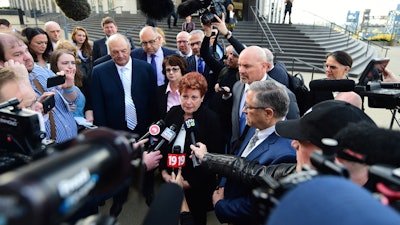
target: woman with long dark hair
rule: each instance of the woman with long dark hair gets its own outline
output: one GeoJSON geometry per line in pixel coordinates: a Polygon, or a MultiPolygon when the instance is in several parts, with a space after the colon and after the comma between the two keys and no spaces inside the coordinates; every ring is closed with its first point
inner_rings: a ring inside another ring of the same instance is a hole
{"type": "Polygon", "coordinates": [[[50,57],[50,55],[53,50],[52,44],[49,37],[46,32],[42,29],[37,27],[33,28],[28,27],[23,30],[21,34],[26,37],[28,42],[27,44],[30,52],[33,57],[34,60],[37,65],[49,68],[48,61],[50,57]]]}

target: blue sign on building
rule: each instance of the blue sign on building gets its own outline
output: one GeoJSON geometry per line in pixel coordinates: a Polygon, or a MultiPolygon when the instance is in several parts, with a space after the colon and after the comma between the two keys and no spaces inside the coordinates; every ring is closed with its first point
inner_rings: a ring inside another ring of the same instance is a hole
{"type": "Polygon", "coordinates": [[[358,23],[359,17],[359,13],[361,12],[357,11],[353,12],[353,13],[349,11],[348,10],[346,22],[353,23],[358,23]]]}

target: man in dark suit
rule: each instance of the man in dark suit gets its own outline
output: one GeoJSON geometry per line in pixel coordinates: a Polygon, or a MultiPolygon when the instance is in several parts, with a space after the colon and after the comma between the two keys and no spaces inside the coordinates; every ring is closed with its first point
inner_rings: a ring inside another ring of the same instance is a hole
{"type": "MultiPolygon", "coordinates": [[[[106,37],[96,40],[93,43],[93,47],[92,60],[93,62],[97,59],[101,57],[109,54],[106,44],[107,39],[112,35],[118,32],[118,28],[116,23],[114,19],[111,17],[106,17],[102,19],[101,25],[104,33],[105,33],[106,37]]],[[[131,46],[131,50],[132,49],[136,48],[132,39],[128,37],[131,46]]]]}
{"type": "MultiPolygon", "coordinates": [[[[243,112],[246,114],[247,124],[250,128],[241,145],[235,149],[234,154],[262,165],[271,165],[283,163],[296,163],[296,151],[291,145],[292,140],[278,136],[275,132],[275,124],[284,119],[287,113],[290,101],[288,95],[284,86],[272,80],[265,80],[263,81],[256,81],[251,84],[247,93],[243,112]]],[[[219,189],[214,192],[213,197],[213,201],[215,213],[220,223],[239,224],[255,224],[252,208],[251,194],[252,188],[242,184],[242,182],[224,178],[219,189]]]]}
{"type": "MultiPolygon", "coordinates": [[[[266,55],[263,49],[257,46],[251,46],[241,51],[239,58],[239,67],[240,81],[236,82],[233,88],[232,93],[233,97],[232,112],[232,132],[231,143],[234,144],[238,141],[240,136],[244,133],[245,127],[245,119],[242,110],[244,105],[246,93],[248,88],[248,85],[255,81],[266,80],[274,80],[268,76],[267,71],[268,65],[266,60],[266,55]]],[[[289,108],[288,112],[285,118],[288,119],[295,119],[300,118],[299,110],[296,99],[295,95],[286,87],[286,92],[288,93],[290,101],[289,108]]]]}
{"type": "MultiPolygon", "coordinates": [[[[109,37],[107,44],[112,60],[100,64],[94,67],[92,75],[92,92],[93,96],[92,101],[94,116],[94,124],[98,126],[103,126],[118,130],[123,130],[133,132],[143,136],[152,121],[152,116],[155,99],[156,84],[154,72],[150,65],[140,60],[130,58],[130,44],[128,39],[123,35],[117,33],[109,37]]],[[[120,212],[129,192],[129,188],[122,184],[118,191],[114,195],[114,203],[110,210],[110,215],[117,216],[120,212]]]]}
{"type": "Polygon", "coordinates": [[[212,96],[215,92],[214,87],[217,82],[218,76],[214,76],[213,72],[203,59],[200,54],[200,51],[205,34],[202,30],[192,30],[194,31],[190,32],[188,40],[191,47],[193,53],[190,57],[186,58],[188,65],[188,72],[198,72],[202,74],[206,79],[208,84],[208,87],[207,92],[204,99],[205,104],[208,105],[208,101],[212,96]]]}
{"type": "Polygon", "coordinates": [[[140,31],[139,36],[141,43],[142,48],[137,48],[132,51],[131,56],[133,58],[139,59],[148,62],[156,72],[156,78],[157,86],[162,86],[165,82],[165,76],[162,72],[162,64],[164,57],[168,55],[177,54],[176,51],[166,48],[162,47],[161,39],[160,35],[154,27],[150,26],[146,26],[140,31]]]}

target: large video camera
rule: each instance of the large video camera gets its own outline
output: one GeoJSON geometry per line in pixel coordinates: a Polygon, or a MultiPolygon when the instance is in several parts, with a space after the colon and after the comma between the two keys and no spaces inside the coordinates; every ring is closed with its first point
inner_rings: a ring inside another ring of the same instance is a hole
{"type": "Polygon", "coordinates": [[[39,116],[36,112],[18,107],[19,101],[16,99],[12,99],[0,104],[0,173],[13,169],[43,155],[45,152],[46,147],[42,140],[46,137],[46,133],[41,130],[39,116]]]}
{"type": "Polygon", "coordinates": [[[45,224],[50,225],[60,225],[87,203],[99,198],[103,198],[113,192],[122,185],[129,185],[133,176],[136,182],[140,182],[144,168],[142,164],[142,149],[132,147],[137,135],[105,128],[99,128],[92,130],[86,130],[80,133],[78,137],[66,143],[63,150],[57,151],[31,163],[0,175],[0,217],[7,221],[8,225],[26,224],[39,225],[45,224]]]}
{"type": "Polygon", "coordinates": [[[201,23],[208,25],[213,22],[217,22],[215,18],[214,19],[214,15],[216,15],[220,18],[222,18],[222,14],[226,14],[226,10],[225,3],[228,1],[224,0],[188,0],[188,1],[181,3],[178,7],[178,12],[181,17],[186,17],[198,11],[199,11],[200,15],[201,23]]]}

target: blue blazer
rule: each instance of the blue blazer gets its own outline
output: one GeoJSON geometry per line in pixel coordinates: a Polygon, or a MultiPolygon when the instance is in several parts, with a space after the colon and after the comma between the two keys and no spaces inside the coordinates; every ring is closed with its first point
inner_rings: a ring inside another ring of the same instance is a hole
{"type": "MultiPolygon", "coordinates": [[[[254,205],[251,201],[251,187],[247,187],[241,183],[228,180],[226,181],[224,193],[224,199],[217,202],[215,206],[215,214],[221,223],[232,223],[236,225],[241,224],[255,224],[253,213],[253,209],[254,205]]],[[[273,133],[254,149],[246,158],[248,160],[252,160],[264,165],[269,165],[283,163],[296,163],[296,151],[291,145],[291,140],[286,138],[280,137],[275,133],[273,133]]],[[[243,142],[236,152],[236,155],[241,155],[251,138],[255,132],[255,128],[251,127],[248,132],[243,142]]]]}
{"type": "MultiPolygon", "coordinates": [[[[119,130],[127,130],[125,115],[124,90],[117,69],[113,60],[109,60],[94,67],[92,78],[92,101],[94,116],[94,124],[98,126],[104,126],[119,130]]],[[[140,135],[144,134],[154,118],[154,108],[155,102],[156,84],[154,72],[150,64],[136,59],[132,59],[132,82],[131,93],[136,109],[138,123],[134,131],[140,135]]]]}

